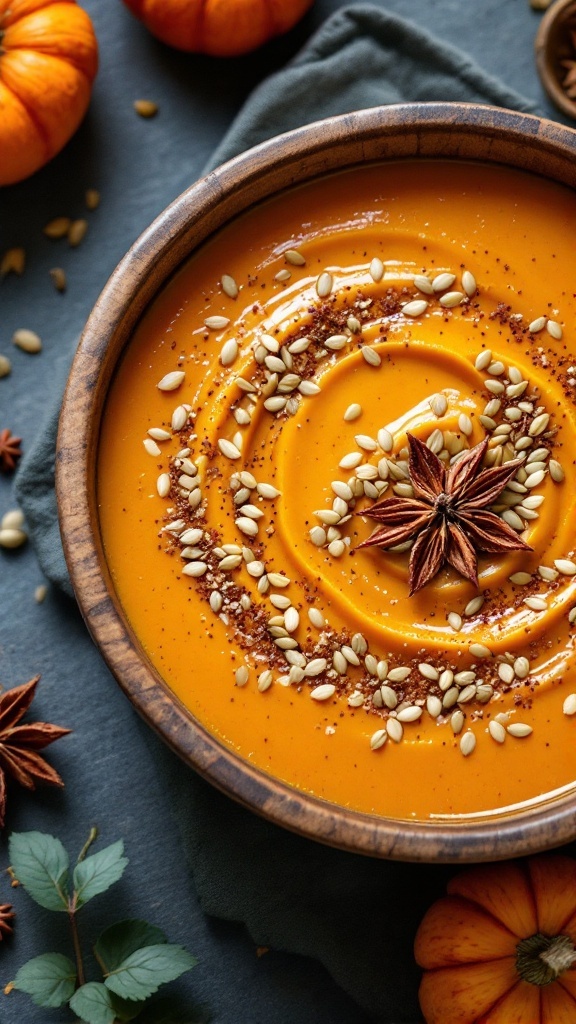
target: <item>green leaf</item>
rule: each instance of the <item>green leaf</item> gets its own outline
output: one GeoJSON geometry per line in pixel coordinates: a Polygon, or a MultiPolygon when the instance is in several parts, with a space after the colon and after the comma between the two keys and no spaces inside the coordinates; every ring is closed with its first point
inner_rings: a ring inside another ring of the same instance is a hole
{"type": "Polygon", "coordinates": [[[45,909],[57,911],[68,911],[68,869],[69,861],[67,853],[59,840],[50,835],[33,831],[25,833],[13,833],[9,841],[9,853],[11,865],[16,877],[33,899],[45,909]]]}
{"type": "Polygon", "coordinates": [[[73,995],[70,1001],[70,1007],[79,1018],[89,1024],[114,1024],[116,1013],[112,1003],[113,996],[102,983],[90,982],[80,987],[73,995]]]}
{"type": "Polygon", "coordinates": [[[183,947],[172,944],[154,944],[137,950],[131,954],[112,972],[105,978],[105,986],[125,999],[142,1000],[147,998],[156,991],[161,984],[174,980],[193,967],[197,962],[183,947]]]}
{"type": "Polygon", "coordinates": [[[80,1019],[88,1024],[112,1024],[116,1021],[130,1021],[141,1012],[141,1004],[127,1003],[113,994],[102,983],[90,982],[80,987],[70,999],[70,1007],[80,1019]]]}
{"type": "Polygon", "coordinates": [[[28,961],[18,972],[13,983],[15,988],[29,995],[35,1004],[44,1007],[60,1007],[68,1001],[74,992],[76,981],[76,968],[70,959],[59,953],[48,953],[36,957],[28,961]]]}
{"type": "Polygon", "coordinates": [[[136,920],[126,920],[115,924],[104,931],[97,941],[94,947],[95,954],[104,972],[108,974],[117,969],[127,957],[142,947],[167,943],[166,936],[160,929],[144,921],[136,920]]]}
{"type": "Polygon", "coordinates": [[[77,897],[76,904],[79,908],[93,897],[104,892],[113,884],[120,879],[128,863],[128,859],[123,856],[124,842],[120,840],[101,851],[85,858],[76,865],[73,876],[73,882],[77,897]]]}

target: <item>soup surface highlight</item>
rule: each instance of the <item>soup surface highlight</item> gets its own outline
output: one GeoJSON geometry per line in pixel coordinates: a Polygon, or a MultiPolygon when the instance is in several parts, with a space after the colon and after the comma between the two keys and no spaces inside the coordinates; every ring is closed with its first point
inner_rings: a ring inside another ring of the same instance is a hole
{"type": "Polygon", "coordinates": [[[576,363],[573,243],[576,197],[569,189],[508,168],[442,161],[407,161],[353,169],[298,187],[242,215],[199,249],[162,290],[139,324],[112,383],[102,422],[98,461],[98,503],[105,552],[120,604],[147,657],[193,715],[238,756],[297,789],[356,810],[407,819],[459,819],[523,805],[572,787],[576,778],[576,672],[574,662],[576,551],[576,363]]]}

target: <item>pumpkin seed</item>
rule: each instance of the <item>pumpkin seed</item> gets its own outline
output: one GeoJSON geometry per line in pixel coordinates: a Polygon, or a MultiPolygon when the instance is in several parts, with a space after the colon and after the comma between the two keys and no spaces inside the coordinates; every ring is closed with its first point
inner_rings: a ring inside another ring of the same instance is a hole
{"type": "Polygon", "coordinates": [[[157,388],[162,391],[173,391],[180,387],[185,378],[185,371],[178,370],[180,371],[172,371],[166,374],[157,384],[157,388]]]}
{"type": "Polygon", "coordinates": [[[316,283],[316,289],[317,293],[320,298],[326,298],[331,293],[333,285],[333,277],[328,271],[324,271],[319,276],[316,283]]]}
{"type": "Polygon", "coordinates": [[[187,563],[182,570],[183,574],[195,578],[201,578],[206,572],[208,567],[206,563],[201,561],[192,561],[187,563]]]}
{"type": "Polygon", "coordinates": [[[66,292],[67,282],[66,274],[62,268],[56,267],[49,270],[49,275],[56,290],[61,293],[66,292]]]}
{"type": "Polygon", "coordinates": [[[386,723],[386,731],[389,737],[393,742],[397,743],[401,742],[403,735],[403,728],[401,723],[396,718],[389,718],[386,723]]]}
{"type": "Polygon", "coordinates": [[[522,571],[518,571],[510,576],[509,579],[513,584],[522,586],[526,585],[530,582],[532,578],[531,574],[522,571]]]}
{"type": "Polygon", "coordinates": [[[500,744],[504,742],[506,737],[506,731],[503,725],[495,720],[491,720],[488,726],[488,730],[491,737],[500,744]]]}
{"type": "Polygon", "coordinates": [[[412,317],[417,317],[423,314],[428,307],[428,302],[424,300],[417,299],[407,302],[402,308],[402,312],[405,316],[412,317]]]}
{"type": "Polygon", "coordinates": [[[5,251],[0,261],[0,279],[6,277],[9,273],[13,273],[19,276],[23,274],[25,266],[25,250],[21,247],[14,247],[5,251]]]}
{"type": "Polygon", "coordinates": [[[469,756],[475,748],[476,744],[476,739],[475,735],[471,730],[467,730],[462,736],[460,740],[460,747],[461,753],[465,756],[469,756]]]}
{"type": "Polygon", "coordinates": [[[381,357],[375,349],[369,346],[365,345],[360,347],[360,351],[366,363],[372,366],[377,367],[381,365],[381,357]]]}
{"type": "MultiPolygon", "coordinates": [[[[344,413],[343,419],[347,422],[351,422],[359,417],[362,413],[362,406],[358,403],[353,403],[348,406],[344,413]]],[[[354,468],[352,467],[342,467],[345,468],[354,468]]],[[[342,462],[339,464],[342,465],[342,462]]]]}
{"type": "Polygon", "coordinates": [[[249,679],[249,670],[247,666],[241,666],[235,670],[235,682],[238,687],[242,687],[246,685],[249,679]]]}
{"type": "Polygon", "coordinates": [[[568,695],[565,699],[563,703],[563,713],[568,716],[572,716],[576,714],[576,692],[568,695]]]}
{"type": "Polygon", "coordinates": [[[475,361],[475,368],[479,371],[485,370],[492,361],[492,354],[491,350],[487,349],[478,354],[475,361]]]}
{"type": "Polygon", "coordinates": [[[524,723],[517,722],[519,723],[513,723],[507,726],[507,732],[511,735],[517,738],[524,738],[530,735],[533,731],[532,727],[524,723]]]}
{"type": "Polygon", "coordinates": [[[417,289],[425,294],[432,295],[434,294],[434,289],[432,283],[427,276],[420,274],[414,275],[414,284],[417,289]]]}
{"type": "Polygon", "coordinates": [[[442,702],[437,696],[433,695],[429,695],[427,698],[426,705],[428,713],[431,717],[436,718],[441,714],[442,708],[442,702]]]}
{"type": "Polygon", "coordinates": [[[42,343],[41,339],[37,333],[31,330],[24,328],[20,328],[13,333],[12,340],[13,344],[21,350],[30,354],[38,354],[42,349],[42,343]]]}
{"type": "Polygon", "coordinates": [[[237,298],[239,291],[238,286],[235,280],[231,275],[223,274],[221,280],[222,289],[227,296],[231,298],[237,298]]]}
{"type": "Polygon", "coordinates": [[[330,699],[335,694],[336,688],[334,684],[328,683],[324,683],[316,687],[310,691],[311,698],[317,701],[324,701],[330,699]]]}
{"type": "Polygon", "coordinates": [[[382,280],[384,273],[384,265],[381,259],[375,256],[370,263],[369,272],[373,280],[377,283],[382,280]]]}
{"type": "Polygon", "coordinates": [[[324,617],[320,611],[313,607],[309,609],[308,614],[310,621],[316,628],[321,629],[324,627],[325,623],[324,617]]]}
{"type": "Polygon", "coordinates": [[[266,670],[259,675],[257,684],[257,688],[259,692],[264,692],[269,689],[272,684],[273,680],[273,675],[270,670],[266,670]]]}
{"type": "Polygon", "coordinates": [[[170,491],[170,476],[166,473],[162,473],[157,479],[157,491],[158,495],[162,498],[166,497],[170,491]]]}
{"type": "Polygon", "coordinates": [[[289,264],[296,266],[301,266],[305,265],[306,261],[304,256],[299,250],[295,249],[289,249],[284,253],[284,257],[289,264]]]}
{"type": "Polygon", "coordinates": [[[460,304],[466,300],[466,296],[463,292],[457,291],[451,291],[441,296],[439,301],[442,306],[446,308],[452,308],[460,304]]]}
{"type": "Polygon", "coordinates": [[[0,521],[0,528],[5,529],[22,529],[24,522],[24,513],[19,509],[12,509],[5,513],[0,521]]]}
{"type": "Polygon", "coordinates": [[[85,204],[88,210],[95,210],[99,206],[101,199],[100,192],[94,188],[90,188],[86,190],[84,198],[85,204]]]}
{"type": "Polygon", "coordinates": [[[409,723],[414,722],[420,719],[422,714],[422,708],[416,705],[412,705],[398,711],[397,716],[397,721],[404,723],[409,723]]]}
{"type": "Polygon", "coordinates": [[[442,394],[435,394],[429,401],[429,405],[435,416],[440,417],[444,416],[447,410],[448,403],[446,397],[442,394]]]}
{"type": "Polygon", "coordinates": [[[15,549],[23,545],[28,539],[25,531],[21,529],[6,527],[3,526],[0,530],[0,547],[8,549],[15,549]]]}
{"type": "Polygon", "coordinates": [[[475,277],[469,270],[465,270],[462,275],[462,286],[467,296],[472,297],[475,293],[477,289],[477,283],[475,277]]]}
{"type": "Polygon", "coordinates": [[[72,222],[71,218],[62,216],[53,219],[44,226],[43,232],[46,236],[52,239],[59,239],[67,236],[72,222]]]}
{"type": "Polygon", "coordinates": [[[211,315],[204,319],[204,325],[211,330],[223,330],[230,324],[230,319],[222,315],[211,315]]]}
{"type": "MultiPolygon", "coordinates": [[[[386,729],[380,729],[373,733],[370,739],[370,746],[372,750],[377,750],[384,746],[387,740],[388,736],[386,729]]],[[[349,698],[349,703],[353,699],[349,698]]]]}
{"type": "Polygon", "coordinates": [[[458,708],[451,716],[450,720],[450,724],[454,735],[458,735],[461,731],[463,727],[465,719],[464,713],[458,708]]]}
{"type": "Polygon", "coordinates": [[[229,366],[235,361],[239,353],[239,347],[236,339],[233,338],[226,341],[221,350],[220,355],[220,361],[222,366],[229,366]]]}
{"type": "Polygon", "coordinates": [[[227,459],[235,460],[241,457],[241,453],[237,446],[234,443],[227,439],[218,439],[217,443],[220,451],[227,459]]]}
{"type": "Polygon", "coordinates": [[[144,99],[141,99],[134,101],[133,106],[136,113],[141,117],[147,119],[154,117],[158,113],[159,107],[154,101],[144,99]]]}
{"type": "Polygon", "coordinates": [[[542,598],[535,596],[531,596],[523,599],[523,603],[527,605],[531,610],[538,611],[545,611],[547,608],[547,602],[542,598]]]}
{"type": "Polygon", "coordinates": [[[555,559],[554,564],[558,570],[562,575],[571,576],[576,575],[576,563],[569,559],[555,559]]]}
{"type": "Polygon", "coordinates": [[[82,218],[72,221],[67,233],[68,242],[71,247],[77,247],[83,240],[88,230],[88,221],[82,218]]]}
{"type": "Polygon", "coordinates": [[[464,612],[464,616],[469,617],[474,615],[481,610],[484,603],[484,595],[478,595],[470,600],[465,607],[464,612]]]}

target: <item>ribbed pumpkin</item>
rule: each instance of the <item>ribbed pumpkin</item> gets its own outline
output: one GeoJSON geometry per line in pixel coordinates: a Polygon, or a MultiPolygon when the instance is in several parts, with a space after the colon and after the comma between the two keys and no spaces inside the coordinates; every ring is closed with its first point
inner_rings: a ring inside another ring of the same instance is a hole
{"type": "Polygon", "coordinates": [[[434,903],[422,920],[415,939],[415,957],[425,970],[419,992],[422,1011],[427,1024],[576,1024],[576,861],[563,855],[543,855],[522,861],[474,867],[459,874],[448,885],[448,896],[434,903]]]}
{"type": "Polygon", "coordinates": [[[125,0],[126,4],[157,38],[174,47],[187,51],[208,54],[214,56],[235,56],[251,51],[275,36],[284,33],[294,26],[312,4],[314,0],[125,0]]]}
{"type": "Polygon", "coordinates": [[[0,185],[10,184],[28,177],[59,152],[78,127],[87,109],[98,64],[97,42],[89,15],[73,0],[0,0],[0,185]]]}

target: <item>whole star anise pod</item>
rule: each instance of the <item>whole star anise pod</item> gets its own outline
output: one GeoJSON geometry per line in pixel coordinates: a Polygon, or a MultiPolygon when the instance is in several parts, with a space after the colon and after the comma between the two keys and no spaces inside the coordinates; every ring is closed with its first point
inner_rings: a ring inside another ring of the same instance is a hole
{"type": "Polygon", "coordinates": [[[477,551],[499,554],[513,550],[532,550],[513,529],[496,514],[486,509],[495,501],[521,464],[518,459],[497,467],[480,469],[488,444],[487,438],[470,450],[449,468],[420,440],[408,433],[409,449],[409,471],[414,497],[394,497],[378,501],[363,514],[378,521],[379,525],[370,537],[357,547],[379,546],[388,549],[415,537],[409,565],[410,596],[418,591],[434,577],[446,562],[477,587],[477,551]]]}
{"type": "Polygon", "coordinates": [[[16,917],[11,904],[2,904],[0,907],[0,941],[6,936],[12,935],[13,928],[11,921],[16,917]]]}
{"type": "Polygon", "coordinates": [[[59,786],[65,785],[60,776],[37,751],[70,732],[69,729],[43,722],[19,725],[20,721],[30,706],[40,677],[36,676],[27,683],[9,690],[0,696],[0,829],[4,824],[6,805],[6,787],[7,777],[11,776],[21,785],[34,791],[37,781],[59,786]]]}
{"type": "Polygon", "coordinates": [[[13,435],[9,429],[5,428],[0,431],[0,471],[7,473],[14,471],[18,460],[22,453],[20,447],[22,439],[13,435]]]}

